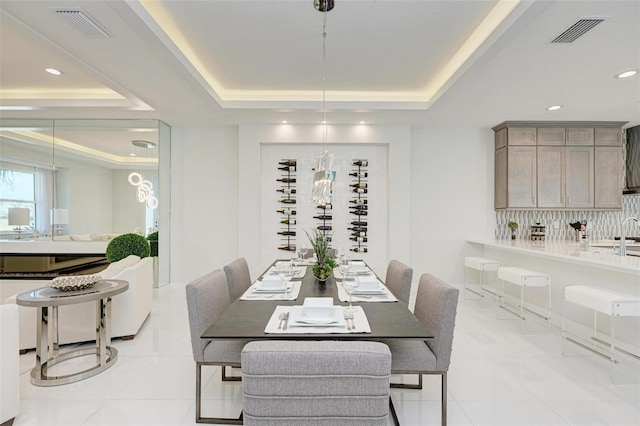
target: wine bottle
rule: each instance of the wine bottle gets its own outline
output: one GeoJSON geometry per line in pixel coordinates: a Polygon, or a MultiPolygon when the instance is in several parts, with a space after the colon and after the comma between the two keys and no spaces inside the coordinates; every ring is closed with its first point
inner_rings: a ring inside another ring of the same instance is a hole
{"type": "Polygon", "coordinates": [[[368,193],[368,189],[358,188],[354,188],[352,191],[352,192],[357,193],[368,193]]]}
{"type": "Polygon", "coordinates": [[[286,166],[282,167],[278,167],[278,170],[280,170],[288,172],[295,172],[296,170],[296,166],[286,166]]]}
{"type": "Polygon", "coordinates": [[[294,225],[296,224],[296,220],[294,219],[284,219],[286,220],[281,220],[280,224],[294,225]]]}
{"type": "Polygon", "coordinates": [[[350,211],[350,213],[360,216],[365,216],[369,213],[367,211],[361,210],[352,210],[354,211],[350,211]]]}
{"type": "Polygon", "coordinates": [[[350,240],[355,241],[360,243],[363,242],[367,243],[368,239],[367,237],[351,237],[350,240]]]}
{"type": "Polygon", "coordinates": [[[332,220],[332,215],[316,215],[318,216],[313,216],[313,218],[321,220],[332,220]]]}
{"type": "Polygon", "coordinates": [[[328,210],[332,209],[332,204],[327,204],[325,205],[318,205],[317,208],[319,209],[328,210]]]}
{"type": "Polygon", "coordinates": [[[356,205],[354,206],[349,206],[350,209],[363,210],[368,210],[368,206],[366,205],[356,205]]]}
{"type": "Polygon", "coordinates": [[[276,192],[280,192],[286,194],[296,194],[297,192],[295,188],[279,188],[281,189],[276,189],[276,192]]]}
{"type": "Polygon", "coordinates": [[[364,247],[353,247],[355,248],[351,248],[350,251],[355,252],[361,252],[366,253],[368,252],[368,248],[364,247]]]}
{"type": "Polygon", "coordinates": [[[289,245],[285,246],[279,246],[278,249],[281,250],[295,252],[296,250],[296,246],[294,245],[289,245]]]}
{"type": "Polygon", "coordinates": [[[353,183],[355,184],[351,184],[348,186],[355,188],[359,188],[366,189],[368,187],[367,183],[353,183]]]}
{"type": "Polygon", "coordinates": [[[353,199],[348,201],[350,202],[350,203],[358,205],[364,204],[368,204],[368,200],[366,199],[353,199]]]}
{"type": "Polygon", "coordinates": [[[275,180],[281,182],[286,183],[296,183],[296,178],[293,178],[283,177],[275,180]]]}
{"type": "Polygon", "coordinates": [[[296,204],[296,199],[286,198],[288,199],[282,199],[278,200],[278,202],[286,204],[296,204]]]}
{"type": "Polygon", "coordinates": [[[354,231],[355,232],[367,232],[367,228],[365,227],[361,227],[355,226],[347,229],[354,231]]]}
{"type": "Polygon", "coordinates": [[[297,160],[291,159],[285,159],[277,163],[280,165],[287,166],[297,166],[297,160]]]}
{"type": "Polygon", "coordinates": [[[317,229],[321,231],[330,231],[332,230],[332,226],[328,225],[322,225],[317,227],[317,229]]]}
{"type": "Polygon", "coordinates": [[[296,235],[296,231],[279,231],[281,232],[277,232],[277,234],[285,236],[294,236],[296,235]]]}
{"type": "Polygon", "coordinates": [[[351,224],[355,226],[367,226],[368,222],[364,221],[352,221],[351,224]]]}
{"type": "Polygon", "coordinates": [[[351,235],[355,237],[364,237],[366,236],[366,232],[352,232],[351,235]]]}
{"type": "Polygon", "coordinates": [[[296,215],[296,210],[293,210],[289,208],[284,208],[286,209],[282,209],[276,210],[276,213],[279,213],[285,215],[296,215]]]}
{"type": "Polygon", "coordinates": [[[352,172],[354,173],[349,173],[349,176],[352,176],[358,178],[364,178],[368,177],[368,173],[366,172],[352,172]]]}
{"type": "Polygon", "coordinates": [[[368,160],[356,160],[355,162],[354,160],[352,164],[355,166],[365,167],[368,166],[368,160]]]}

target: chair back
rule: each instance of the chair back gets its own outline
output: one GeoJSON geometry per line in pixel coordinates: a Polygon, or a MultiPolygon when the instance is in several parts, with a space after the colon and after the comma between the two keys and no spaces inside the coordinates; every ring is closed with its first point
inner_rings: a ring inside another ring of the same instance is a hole
{"type": "Polygon", "coordinates": [[[389,383],[391,368],[391,356],[389,348],[381,342],[339,341],[252,341],[244,347],[241,358],[243,390],[243,417],[245,425],[323,425],[327,424],[354,425],[387,425],[389,410],[389,383]]]}
{"type": "Polygon", "coordinates": [[[413,272],[412,268],[397,260],[391,260],[388,265],[385,282],[385,286],[403,303],[407,306],[409,304],[410,292],[413,272]]]}
{"type": "Polygon", "coordinates": [[[223,268],[225,273],[228,286],[229,295],[231,302],[235,301],[238,298],[251,286],[251,282],[250,273],[247,262],[244,258],[238,258],[223,268]]]}
{"type": "Polygon", "coordinates": [[[186,294],[192,349],[195,362],[204,362],[204,350],[211,340],[201,338],[202,333],[209,327],[230,304],[227,284],[224,272],[219,269],[207,274],[197,279],[186,285],[186,294]]]}
{"type": "Polygon", "coordinates": [[[434,338],[425,341],[436,357],[436,371],[448,371],[452,349],[452,345],[459,290],[430,274],[426,273],[420,277],[414,313],[419,320],[434,334],[434,338]]]}

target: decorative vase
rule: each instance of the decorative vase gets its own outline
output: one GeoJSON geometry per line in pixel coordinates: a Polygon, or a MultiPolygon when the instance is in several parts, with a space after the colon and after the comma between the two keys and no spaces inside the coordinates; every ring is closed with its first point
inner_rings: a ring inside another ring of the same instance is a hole
{"type": "Polygon", "coordinates": [[[516,239],[515,231],[512,231],[511,235],[511,239],[514,240],[516,239]]]}

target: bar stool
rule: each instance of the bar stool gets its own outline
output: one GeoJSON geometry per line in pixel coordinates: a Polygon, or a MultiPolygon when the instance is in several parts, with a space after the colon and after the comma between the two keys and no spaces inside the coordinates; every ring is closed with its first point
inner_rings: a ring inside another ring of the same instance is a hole
{"type": "Polygon", "coordinates": [[[464,280],[464,297],[467,298],[467,290],[472,293],[476,294],[482,298],[484,298],[486,292],[496,298],[497,298],[498,294],[485,286],[485,272],[489,271],[492,272],[496,271],[502,266],[501,262],[493,259],[478,257],[465,257],[464,280]],[[481,272],[481,283],[480,294],[471,288],[467,288],[467,273],[468,269],[473,269],[481,272]]]}
{"type": "Polygon", "coordinates": [[[565,343],[567,339],[572,341],[596,353],[601,353],[590,347],[583,344],[574,339],[567,336],[565,321],[565,305],[567,301],[594,311],[594,336],[591,338],[596,342],[609,346],[609,351],[608,356],[611,362],[617,363],[618,359],[615,340],[615,323],[617,317],[636,317],[640,316],[640,298],[635,296],[625,295],[586,286],[577,285],[564,287],[564,293],[562,309],[562,325],[563,355],[565,355],[565,343]],[[608,343],[601,340],[597,337],[597,316],[598,312],[610,316],[610,342],[608,343]]]}
{"type": "Polygon", "coordinates": [[[519,314],[521,321],[520,325],[522,330],[522,324],[525,319],[524,314],[525,310],[547,321],[548,326],[549,325],[551,314],[551,303],[550,276],[546,274],[517,267],[500,267],[498,270],[498,278],[500,282],[499,298],[500,302],[500,308],[511,311],[505,307],[505,300],[504,283],[507,282],[516,285],[520,287],[520,293],[519,314]],[[530,287],[547,287],[548,299],[547,312],[546,316],[532,310],[524,306],[525,298],[525,290],[530,287]]]}

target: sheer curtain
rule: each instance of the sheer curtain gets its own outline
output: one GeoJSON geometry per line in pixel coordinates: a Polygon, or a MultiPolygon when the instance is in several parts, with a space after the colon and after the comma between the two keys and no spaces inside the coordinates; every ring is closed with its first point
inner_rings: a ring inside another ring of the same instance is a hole
{"type": "Polygon", "coordinates": [[[35,228],[39,231],[41,235],[49,234],[51,230],[51,219],[50,212],[53,207],[54,191],[55,171],[53,170],[35,167],[35,202],[36,210],[35,215],[36,219],[35,228]]]}

